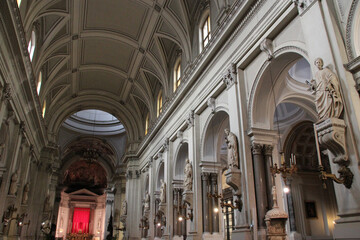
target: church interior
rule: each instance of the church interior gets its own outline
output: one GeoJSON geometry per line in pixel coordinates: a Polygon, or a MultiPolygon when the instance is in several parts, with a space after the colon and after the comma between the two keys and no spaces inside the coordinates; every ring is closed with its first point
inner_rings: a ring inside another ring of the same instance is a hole
{"type": "Polygon", "coordinates": [[[187,239],[192,240],[293,240],[360,239],[360,0],[66,0],[0,0],[0,240],[36,240],[40,239],[83,240],[187,239]]]}

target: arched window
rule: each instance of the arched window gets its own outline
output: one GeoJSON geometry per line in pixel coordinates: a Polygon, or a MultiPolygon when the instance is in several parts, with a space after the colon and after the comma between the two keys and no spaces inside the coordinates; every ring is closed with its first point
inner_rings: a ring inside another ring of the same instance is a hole
{"type": "Polygon", "coordinates": [[[31,62],[32,61],[35,50],[35,46],[36,40],[35,32],[33,31],[32,31],[28,46],[28,50],[30,58],[31,62]]]}
{"type": "Polygon", "coordinates": [[[176,91],[176,90],[179,86],[181,82],[181,61],[180,59],[176,62],[174,70],[174,91],[176,91]]]}
{"type": "Polygon", "coordinates": [[[37,86],[37,94],[39,95],[41,89],[42,79],[42,72],[40,72],[38,77],[37,86]]]}
{"type": "Polygon", "coordinates": [[[162,111],[163,101],[162,91],[161,89],[158,95],[157,102],[157,116],[158,116],[160,115],[162,111]]]}
{"type": "Polygon", "coordinates": [[[43,103],[42,114],[43,119],[44,118],[46,110],[46,100],[45,99],[43,103]]]}
{"type": "Polygon", "coordinates": [[[211,15],[207,14],[202,23],[200,26],[201,26],[201,34],[200,32],[201,38],[201,43],[202,49],[206,47],[209,42],[209,41],[211,38],[211,33],[210,20],[210,16],[211,15]]]}
{"type": "Polygon", "coordinates": [[[20,7],[21,1],[22,0],[17,0],[18,7],[20,7]]]}
{"type": "Polygon", "coordinates": [[[149,112],[146,116],[145,123],[145,135],[147,135],[149,127],[149,112]]]}

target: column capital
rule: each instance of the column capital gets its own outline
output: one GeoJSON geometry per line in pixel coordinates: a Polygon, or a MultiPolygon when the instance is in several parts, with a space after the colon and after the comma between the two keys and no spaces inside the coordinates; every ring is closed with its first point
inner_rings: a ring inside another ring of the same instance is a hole
{"type": "Polygon", "coordinates": [[[202,180],[208,180],[209,179],[210,173],[206,172],[202,172],[201,175],[202,180]]]}
{"type": "Polygon", "coordinates": [[[271,145],[265,144],[264,147],[263,146],[265,156],[272,156],[273,148],[273,146],[271,145]]]}
{"type": "Polygon", "coordinates": [[[256,155],[261,155],[262,153],[263,148],[262,144],[256,143],[254,141],[251,145],[251,149],[253,154],[256,155]]]}

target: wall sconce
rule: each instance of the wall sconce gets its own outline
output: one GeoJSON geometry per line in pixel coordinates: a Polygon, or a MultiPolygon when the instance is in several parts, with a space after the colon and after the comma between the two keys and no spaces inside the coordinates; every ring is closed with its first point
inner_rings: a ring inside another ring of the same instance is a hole
{"type": "MultiPolygon", "coordinates": [[[[235,204],[234,206],[232,203],[233,202],[226,202],[221,194],[215,193],[214,194],[208,193],[208,197],[215,198],[220,200],[220,204],[221,208],[229,207],[233,209],[238,209],[240,211],[242,209],[242,205],[240,200],[238,199],[234,200],[235,204]]],[[[218,213],[219,209],[216,207],[213,209],[215,213],[218,213]]]]}

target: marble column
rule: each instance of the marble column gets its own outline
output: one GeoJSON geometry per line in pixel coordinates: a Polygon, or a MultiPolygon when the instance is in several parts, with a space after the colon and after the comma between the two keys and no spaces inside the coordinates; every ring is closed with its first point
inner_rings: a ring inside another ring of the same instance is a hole
{"type": "MultiPolygon", "coordinates": [[[[212,224],[212,232],[219,232],[219,213],[214,211],[215,206],[216,207],[219,209],[218,199],[217,198],[213,198],[211,199],[212,203],[211,210],[212,216],[211,220],[212,224]]],[[[212,194],[217,194],[218,192],[218,188],[217,179],[218,175],[216,173],[212,173],[211,176],[211,182],[212,194]]]]}
{"type": "Polygon", "coordinates": [[[273,206],[273,201],[271,195],[273,183],[273,177],[271,173],[270,168],[273,162],[272,158],[273,146],[271,145],[264,145],[263,152],[264,150],[265,162],[265,169],[267,192],[268,207],[269,207],[273,206]]]}
{"type": "Polygon", "coordinates": [[[202,181],[202,189],[203,207],[203,232],[210,232],[209,221],[210,216],[209,215],[209,204],[208,189],[209,173],[204,173],[204,171],[201,175],[202,181]]]}
{"type": "Polygon", "coordinates": [[[266,187],[265,167],[265,163],[264,158],[262,154],[262,145],[256,143],[252,143],[252,149],[254,169],[254,177],[255,185],[256,199],[257,215],[258,225],[260,229],[266,227],[264,220],[266,212],[267,204],[268,204],[266,191],[267,185],[266,187]]]}

